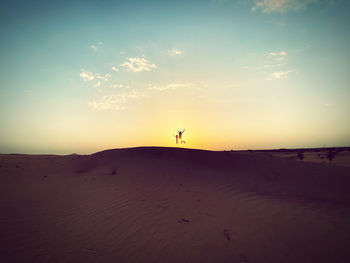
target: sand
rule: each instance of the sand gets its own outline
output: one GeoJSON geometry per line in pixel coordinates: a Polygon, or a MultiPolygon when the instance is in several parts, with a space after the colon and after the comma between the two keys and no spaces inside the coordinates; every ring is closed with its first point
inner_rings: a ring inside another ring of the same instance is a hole
{"type": "Polygon", "coordinates": [[[247,152],[218,152],[170,148],[147,147],[142,148],[116,149],[85,156],[75,155],[62,156],[48,155],[0,155],[0,262],[200,262],[350,262],[350,168],[326,163],[311,163],[247,152]]]}

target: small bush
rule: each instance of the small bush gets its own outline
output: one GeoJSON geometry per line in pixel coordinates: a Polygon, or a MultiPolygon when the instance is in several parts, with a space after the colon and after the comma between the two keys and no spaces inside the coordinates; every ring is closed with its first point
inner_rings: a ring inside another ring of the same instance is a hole
{"type": "Polygon", "coordinates": [[[327,158],[329,161],[330,162],[334,159],[336,154],[338,153],[334,151],[328,151],[327,154],[327,158]]]}
{"type": "Polygon", "coordinates": [[[299,152],[297,156],[297,157],[299,160],[303,160],[304,158],[304,154],[301,152],[299,152]]]}
{"type": "Polygon", "coordinates": [[[116,175],[117,173],[117,168],[114,168],[111,172],[112,175],[116,175]]]}

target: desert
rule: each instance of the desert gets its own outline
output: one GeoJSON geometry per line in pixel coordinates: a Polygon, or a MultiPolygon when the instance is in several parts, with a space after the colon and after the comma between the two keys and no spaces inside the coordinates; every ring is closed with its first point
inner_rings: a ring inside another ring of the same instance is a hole
{"type": "MultiPolygon", "coordinates": [[[[350,241],[350,191],[350,167],[331,163],[314,163],[276,156],[277,151],[266,153],[251,151],[212,151],[159,147],[140,147],[136,148],[108,150],[89,155],[38,155],[0,154],[0,181],[1,203],[0,222],[1,262],[346,262],[350,260],[348,245],[350,241]]],[[[349,158],[348,151],[342,151],[338,157],[349,158]]]]}

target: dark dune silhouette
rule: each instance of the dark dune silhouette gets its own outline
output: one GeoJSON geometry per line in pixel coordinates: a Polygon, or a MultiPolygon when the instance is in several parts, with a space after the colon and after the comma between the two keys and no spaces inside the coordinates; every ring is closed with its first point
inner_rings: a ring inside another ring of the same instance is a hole
{"type": "Polygon", "coordinates": [[[0,155],[0,262],[328,262],[349,262],[350,258],[348,247],[350,239],[350,168],[326,163],[307,162],[294,159],[277,156],[275,152],[219,152],[189,149],[150,147],[108,150],[89,155],[0,155]]]}

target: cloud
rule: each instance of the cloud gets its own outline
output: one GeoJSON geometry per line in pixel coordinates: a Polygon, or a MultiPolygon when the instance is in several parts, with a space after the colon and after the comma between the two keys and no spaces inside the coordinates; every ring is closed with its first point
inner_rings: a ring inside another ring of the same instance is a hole
{"type": "Polygon", "coordinates": [[[270,52],[267,57],[269,58],[273,58],[274,60],[279,62],[284,60],[286,58],[287,54],[287,52],[285,51],[282,51],[278,52],[270,52]]]}
{"type": "Polygon", "coordinates": [[[83,69],[81,69],[80,76],[81,77],[83,81],[88,82],[86,81],[91,81],[95,80],[96,81],[94,85],[93,86],[94,88],[98,88],[101,87],[101,80],[105,81],[109,81],[110,77],[111,79],[111,74],[100,74],[98,73],[94,74],[93,72],[87,71],[83,69]]]}
{"type": "Polygon", "coordinates": [[[293,70],[289,70],[285,71],[278,71],[271,74],[267,79],[267,80],[280,79],[285,78],[291,73],[295,71],[293,70]]]}
{"type": "Polygon", "coordinates": [[[265,55],[264,58],[264,65],[262,65],[250,66],[246,65],[241,68],[245,69],[262,70],[265,70],[271,68],[275,68],[285,66],[287,63],[287,52],[285,51],[280,51],[276,52],[271,52],[265,55]]]}
{"type": "MultiPolygon", "coordinates": [[[[113,89],[119,89],[124,88],[124,85],[120,84],[117,84],[115,83],[109,86],[109,87],[113,89]]],[[[125,88],[129,88],[127,87],[129,86],[125,87],[125,88]]]]}
{"type": "Polygon", "coordinates": [[[82,81],[90,81],[94,79],[95,79],[95,77],[93,73],[88,71],[86,71],[83,69],[81,69],[80,77],[84,80],[82,81]]]}
{"type": "Polygon", "coordinates": [[[278,64],[267,64],[262,67],[262,68],[266,69],[267,68],[271,68],[280,67],[286,65],[286,63],[282,63],[278,64]]]}
{"type": "Polygon", "coordinates": [[[131,100],[135,100],[143,97],[146,95],[143,93],[134,90],[126,93],[108,95],[102,96],[100,99],[91,101],[88,104],[95,109],[110,110],[125,110],[126,108],[126,103],[130,101],[131,100]]]}
{"type": "Polygon", "coordinates": [[[149,85],[149,89],[151,90],[164,91],[169,90],[173,90],[181,88],[189,88],[193,87],[193,84],[191,83],[169,83],[171,84],[163,85],[153,84],[149,85]]]}
{"type": "Polygon", "coordinates": [[[96,75],[95,73],[95,78],[98,79],[102,80],[107,81],[111,78],[111,74],[106,74],[102,75],[98,73],[96,75]]]}
{"type": "Polygon", "coordinates": [[[151,63],[147,60],[145,58],[141,58],[135,57],[136,58],[130,57],[132,58],[128,58],[121,66],[125,68],[126,71],[140,72],[143,71],[150,71],[155,68],[156,68],[156,65],[151,63]]]}
{"type": "Polygon", "coordinates": [[[181,51],[175,48],[170,49],[172,50],[168,50],[168,53],[173,56],[180,55],[184,52],[182,51],[181,51]]]}
{"type": "Polygon", "coordinates": [[[116,67],[114,66],[113,65],[111,69],[116,72],[118,72],[120,70],[116,67]]]}
{"type": "Polygon", "coordinates": [[[125,106],[120,104],[124,102],[122,99],[115,95],[110,95],[108,96],[104,96],[98,100],[94,100],[89,102],[88,104],[95,109],[108,110],[108,109],[121,110],[125,109],[125,106]]]}
{"type": "Polygon", "coordinates": [[[309,4],[313,2],[317,2],[319,0],[255,0],[255,2],[251,10],[254,11],[260,10],[261,12],[266,14],[277,13],[283,14],[289,11],[299,11],[305,9],[309,4]]]}
{"type": "Polygon", "coordinates": [[[98,42],[98,44],[96,45],[92,44],[91,46],[90,44],[90,48],[94,50],[95,51],[97,51],[102,44],[102,42],[98,42]]]}
{"type": "Polygon", "coordinates": [[[256,65],[245,65],[241,67],[244,69],[253,70],[264,71],[270,68],[276,68],[281,67],[287,65],[288,59],[288,55],[287,51],[281,50],[283,51],[270,52],[266,54],[260,55],[256,57],[255,56],[255,61],[259,62],[254,64],[256,65]]]}
{"type": "Polygon", "coordinates": [[[263,70],[271,68],[275,68],[284,66],[287,64],[286,60],[287,56],[287,52],[285,51],[280,51],[278,52],[271,52],[266,55],[265,62],[266,64],[261,67],[258,67],[258,70],[263,70]]]}

